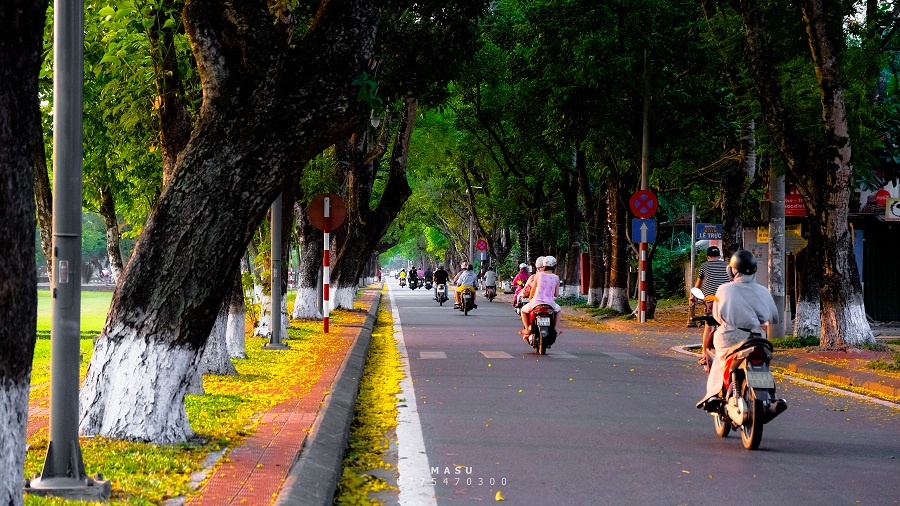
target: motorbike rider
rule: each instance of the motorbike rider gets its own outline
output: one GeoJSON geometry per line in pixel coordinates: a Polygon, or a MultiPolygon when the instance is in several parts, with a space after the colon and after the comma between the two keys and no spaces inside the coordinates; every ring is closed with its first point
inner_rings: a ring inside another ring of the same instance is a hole
{"type": "Polygon", "coordinates": [[[516,307],[518,300],[518,296],[529,276],[528,268],[528,264],[524,263],[520,263],[519,266],[520,270],[514,278],[512,283],[515,291],[512,306],[516,307]]]}
{"type": "Polygon", "coordinates": [[[418,282],[418,275],[417,271],[415,267],[414,267],[410,269],[408,276],[408,280],[410,287],[417,286],[418,282]]]}
{"type": "Polygon", "coordinates": [[[759,337],[766,337],[762,327],[779,321],[779,314],[773,298],[767,288],[755,282],[757,267],[756,259],[750,251],[738,250],[732,255],[726,270],[732,282],[723,284],[718,288],[712,310],[712,315],[719,323],[713,335],[715,355],[707,380],[706,394],[696,407],[714,412],[723,399],[720,396],[724,381],[724,365],[727,349],[748,339],[755,334],[759,337]]]}
{"type": "Polygon", "coordinates": [[[444,297],[448,299],[447,285],[449,278],[449,273],[445,270],[443,265],[439,263],[437,270],[434,271],[432,278],[434,285],[434,299],[437,300],[437,295],[438,285],[443,285],[444,297]]]}
{"type": "MultiPolygon", "coordinates": [[[[704,296],[715,295],[718,289],[722,284],[730,282],[730,278],[726,271],[727,265],[722,259],[719,247],[712,246],[707,249],[707,261],[702,264],[698,270],[698,276],[695,286],[703,292],[704,296]]],[[[703,330],[701,364],[708,356],[708,350],[712,349],[712,335],[714,330],[713,326],[706,324],[703,330]]],[[[712,302],[706,301],[707,314],[711,311],[712,306],[712,302]]],[[[691,302],[694,303],[697,299],[691,294],[691,302]]]]}
{"type": "Polygon", "coordinates": [[[425,269],[423,274],[423,278],[422,279],[426,281],[430,281],[433,280],[433,273],[429,264],[425,269]]]}
{"type": "Polygon", "coordinates": [[[477,275],[474,271],[473,266],[467,262],[463,262],[462,266],[464,267],[455,277],[453,281],[457,288],[455,294],[455,308],[461,307],[462,303],[462,291],[467,288],[471,289],[473,293],[473,309],[478,307],[474,304],[475,296],[475,286],[477,282],[477,275]]]}
{"type": "Polygon", "coordinates": [[[520,291],[519,296],[522,298],[530,298],[532,292],[535,285],[536,278],[543,270],[545,257],[541,256],[536,259],[534,264],[535,268],[534,272],[529,276],[524,285],[522,291],[520,291]]]}
{"type": "Polygon", "coordinates": [[[398,279],[402,280],[402,281],[404,284],[407,277],[407,273],[405,268],[402,268],[399,273],[398,275],[398,279]]]}
{"type": "Polygon", "coordinates": [[[485,291],[492,287],[494,290],[495,295],[496,293],[497,275],[495,271],[490,267],[488,267],[484,274],[482,279],[485,291]]]}
{"type": "Polygon", "coordinates": [[[557,334],[561,334],[557,327],[561,315],[560,306],[554,301],[559,294],[560,278],[554,273],[557,262],[556,258],[552,256],[540,257],[542,269],[530,278],[523,292],[523,296],[529,296],[529,303],[522,307],[521,314],[524,329],[520,333],[527,342],[529,332],[529,314],[537,305],[549,305],[555,310],[554,326],[557,330],[557,334]],[[533,287],[528,293],[529,287],[533,287]]]}

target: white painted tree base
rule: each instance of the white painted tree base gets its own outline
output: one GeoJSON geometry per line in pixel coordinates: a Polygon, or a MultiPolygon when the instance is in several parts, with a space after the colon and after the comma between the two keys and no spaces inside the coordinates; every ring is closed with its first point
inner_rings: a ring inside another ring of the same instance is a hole
{"type": "Polygon", "coordinates": [[[318,291],[314,288],[298,288],[291,317],[296,320],[307,319],[322,320],[323,316],[321,312],[318,308],[318,291]]]}
{"type": "Polygon", "coordinates": [[[154,336],[140,336],[132,331],[124,335],[112,333],[116,339],[102,338],[97,341],[91,363],[81,391],[80,400],[80,433],[87,436],[95,435],[110,438],[164,444],[185,442],[195,435],[187,419],[184,401],[189,383],[199,364],[199,353],[195,350],[156,341],[154,336]]]}
{"type": "Polygon", "coordinates": [[[242,305],[242,310],[234,312],[229,312],[226,327],[226,342],[229,358],[242,359],[247,358],[246,349],[246,313],[242,305]]]}
{"type": "Polygon", "coordinates": [[[626,288],[616,287],[610,287],[608,294],[608,304],[606,306],[622,314],[627,314],[631,313],[632,309],[629,302],[627,290],[626,288]]]}
{"type": "MultiPolygon", "coordinates": [[[[258,321],[254,332],[254,336],[270,339],[272,336],[270,306],[270,296],[263,296],[262,303],[263,313],[258,321]]],[[[282,297],[282,304],[281,331],[281,340],[283,341],[288,338],[287,329],[289,321],[286,309],[286,297],[282,297]]]]}
{"type": "Polygon", "coordinates": [[[7,378],[4,378],[0,387],[0,438],[0,504],[18,506],[23,505],[23,495],[22,491],[23,477],[22,473],[25,457],[26,426],[28,417],[27,413],[30,388],[27,384],[16,384],[7,378]]]}
{"type": "Polygon", "coordinates": [[[202,374],[229,375],[238,375],[237,370],[232,362],[227,348],[226,339],[226,332],[228,317],[227,311],[221,311],[217,317],[203,353],[200,370],[202,374]]]}
{"type": "MultiPolygon", "coordinates": [[[[840,338],[844,345],[859,346],[865,344],[872,344],[875,342],[873,333],[869,324],[862,304],[853,304],[849,303],[843,307],[843,312],[836,315],[833,321],[823,321],[823,332],[827,332],[830,330],[836,334],[835,338],[840,338]]],[[[833,342],[829,338],[828,342],[833,342]]]]}
{"type": "Polygon", "coordinates": [[[602,304],[604,289],[602,288],[589,288],[587,296],[589,304],[600,306],[602,304]]]}
{"type": "Polygon", "coordinates": [[[342,308],[349,309],[353,309],[354,305],[353,305],[358,287],[354,286],[350,286],[348,287],[340,287],[332,288],[331,293],[332,298],[330,302],[329,307],[333,309],[342,308]]]}
{"type": "Polygon", "coordinates": [[[821,336],[820,305],[801,301],[797,305],[797,313],[794,318],[793,335],[798,337],[821,336]]]}

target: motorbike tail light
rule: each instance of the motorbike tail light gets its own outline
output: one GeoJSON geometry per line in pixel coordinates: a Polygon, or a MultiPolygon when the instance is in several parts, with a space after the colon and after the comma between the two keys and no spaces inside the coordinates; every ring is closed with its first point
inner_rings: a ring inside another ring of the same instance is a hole
{"type": "Polygon", "coordinates": [[[763,364],[767,358],[765,350],[760,347],[758,347],[753,349],[753,350],[749,356],[748,359],[752,365],[758,366],[763,364]]]}

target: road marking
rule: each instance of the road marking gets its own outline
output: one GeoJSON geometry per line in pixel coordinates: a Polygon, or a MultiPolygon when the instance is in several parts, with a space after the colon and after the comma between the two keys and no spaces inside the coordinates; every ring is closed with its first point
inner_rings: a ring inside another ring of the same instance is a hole
{"type": "Polygon", "coordinates": [[[436,506],[436,496],[424,443],[423,431],[418,413],[415,391],[412,380],[407,349],[405,345],[399,311],[394,299],[393,291],[389,284],[389,295],[394,323],[394,334],[401,357],[401,361],[405,376],[401,381],[401,393],[397,396],[404,401],[398,403],[398,425],[396,429],[398,453],[398,471],[399,475],[398,486],[400,490],[398,501],[401,506],[436,506]]]}
{"type": "Polygon", "coordinates": [[[446,352],[435,352],[423,351],[419,353],[419,359],[446,359],[447,357],[446,352]]]}
{"type": "Polygon", "coordinates": [[[547,356],[552,358],[569,359],[577,359],[578,357],[572,354],[565,352],[548,351],[547,356]]]}
{"type": "Polygon", "coordinates": [[[513,358],[513,356],[506,352],[502,351],[479,351],[485,358],[494,359],[500,359],[513,358]]]}
{"type": "Polygon", "coordinates": [[[624,361],[642,361],[643,359],[633,355],[627,353],[611,352],[601,352],[604,354],[613,358],[624,361]]]}

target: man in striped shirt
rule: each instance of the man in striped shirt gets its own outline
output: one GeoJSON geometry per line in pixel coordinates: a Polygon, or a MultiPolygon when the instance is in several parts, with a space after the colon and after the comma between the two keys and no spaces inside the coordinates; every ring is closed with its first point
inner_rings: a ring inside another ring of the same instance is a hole
{"type": "MultiPolygon", "coordinates": [[[[698,273],[698,277],[695,286],[701,289],[704,296],[715,295],[720,285],[732,281],[726,270],[727,265],[721,258],[719,247],[712,246],[707,249],[707,261],[700,266],[698,273]]],[[[712,348],[712,340],[713,328],[708,323],[704,329],[703,335],[701,360],[707,358],[707,351],[712,348]]],[[[711,312],[712,306],[712,301],[706,301],[707,313],[711,312]]]]}

